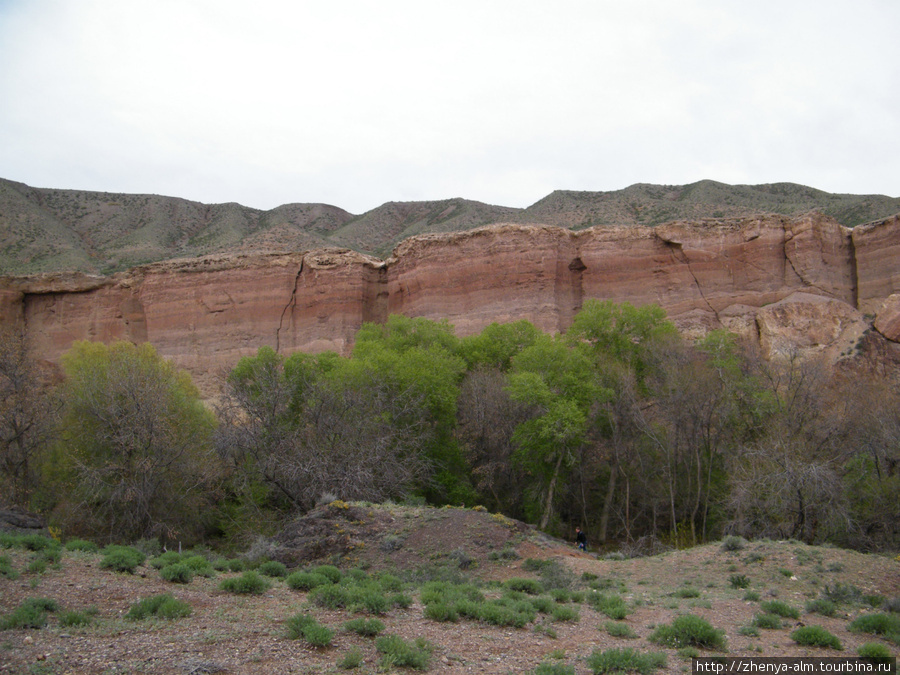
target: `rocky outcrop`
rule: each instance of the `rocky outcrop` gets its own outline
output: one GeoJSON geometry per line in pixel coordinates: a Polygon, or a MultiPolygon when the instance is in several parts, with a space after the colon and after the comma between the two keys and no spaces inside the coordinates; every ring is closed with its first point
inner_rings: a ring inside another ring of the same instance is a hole
{"type": "Polygon", "coordinates": [[[656,227],[597,227],[576,232],[551,226],[506,224],[449,234],[430,234],[404,240],[386,261],[343,249],[322,249],[298,253],[232,255],[156,263],[109,277],[73,275],[0,278],[0,316],[5,324],[21,320],[36,351],[53,363],[76,340],[151,342],[160,353],[190,371],[205,392],[214,391],[219,373],[264,344],[283,352],[336,350],[345,354],[363,321],[384,321],[391,312],[450,321],[461,336],[479,331],[489,323],[527,318],[544,331],[564,331],[587,297],[661,306],[682,330],[694,335],[722,326],[756,339],[771,354],[797,347],[840,356],[871,323],[891,341],[900,338],[900,275],[895,262],[900,254],[900,218],[849,229],[822,215],[811,214],[796,218],[777,216],[670,223],[656,227]]]}

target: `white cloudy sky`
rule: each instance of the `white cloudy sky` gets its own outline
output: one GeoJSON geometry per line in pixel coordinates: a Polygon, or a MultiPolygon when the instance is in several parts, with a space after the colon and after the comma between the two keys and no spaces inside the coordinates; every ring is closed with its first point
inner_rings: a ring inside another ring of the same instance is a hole
{"type": "Polygon", "coordinates": [[[900,3],[896,0],[371,0],[0,0],[0,176],[35,186],[173,195],[210,203],[232,201],[263,209],[290,202],[327,202],[358,214],[387,201],[462,197],[511,206],[528,206],[554,189],[615,190],[637,182],[683,184],[706,178],[732,183],[797,182],[834,192],[900,194],[900,3]]]}

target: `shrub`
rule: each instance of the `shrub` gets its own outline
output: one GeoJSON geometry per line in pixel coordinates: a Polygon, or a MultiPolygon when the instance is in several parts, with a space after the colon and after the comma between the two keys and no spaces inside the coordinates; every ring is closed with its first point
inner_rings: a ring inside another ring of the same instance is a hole
{"type": "Polygon", "coordinates": [[[360,666],[363,662],[363,656],[362,652],[359,648],[353,647],[336,665],[340,668],[346,670],[354,669],[360,666]]]}
{"type": "Polygon", "coordinates": [[[830,617],[836,613],[837,605],[833,602],[824,598],[820,598],[809,602],[806,604],[806,612],[818,614],[830,617]]]}
{"type": "Polygon", "coordinates": [[[538,595],[543,592],[543,588],[540,582],[536,581],[538,580],[515,577],[504,582],[503,586],[510,590],[522,592],[532,595],[538,595]]]}
{"type": "Polygon", "coordinates": [[[561,603],[565,603],[570,602],[571,598],[571,593],[567,590],[563,588],[554,588],[550,590],[550,595],[555,602],[561,603]]]}
{"type": "Polygon", "coordinates": [[[715,629],[704,618],[694,615],[683,615],[674,619],[671,625],[658,626],[649,639],[655,643],[677,648],[687,646],[693,646],[714,649],[724,649],[726,643],[723,631],[715,629]]]}
{"type": "Polygon", "coordinates": [[[550,614],[553,610],[555,603],[553,599],[545,596],[534,598],[531,599],[531,603],[535,610],[544,614],[550,614]]]}
{"type": "Polygon", "coordinates": [[[779,600],[772,600],[761,603],[760,607],[764,612],[777,615],[784,618],[799,619],[800,615],[799,610],[779,600]]]}
{"type": "Polygon", "coordinates": [[[212,565],[207,558],[201,555],[191,555],[185,557],[182,561],[182,563],[190,568],[196,575],[208,578],[215,576],[215,571],[212,565]]]}
{"type": "Polygon", "coordinates": [[[20,535],[17,547],[32,551],[42,551],[48,549],[55,549],[60,547],[60,543],[56,540],[52,538],[37,534],[28,534],[24,535],[20,535]]]}
{"type": "Polygon", "coordinates": [[[870,642],[863,645],[858,648],[858,653],[861,658],[880,659],[885,659],[893,657],[891,651],[883,645],[879,643],[870,642]]]}
{"type": "Polygon", "coordinates": [[[329,585],[332,583],[328,578],[321,574],[299,571],[292,573],[286,577],[285,582],[291,589],[298,590],[309,591],[320,586],[329,585]]]}
{"type": "Polygon", "coordinates": [[[176,563],[163,567],[160,571],[160,576],[165,580],[173,583],[188,584],[193,580],[194,572],[190,567],[183,563],[176,563]]]}
{"type": "MultiPolygon", "coordinates": [[[[754,637],[758,637],[760,634],[757,626],[753,625],[745,625],[738,628],[738,633],[743,636],[754,637]]],[[[780,624],[780,618],[779,621],[780,624]]]]}
{"type": "Polygon", "coordinates": [[[624,600],[619,595],[609,595],[595,592],[590,594],[586,598],[588,602],[595,610],[604,614],[610,619],[621,620],[627,616],[627,607],[624,600]]]}
{"type": "Polygon", "coordinates": [[[410,607],[413,603],[413,598],[405,593],[394,593],[389,599],[392,606],[405,609],[410,607]]]}
{"type": "Polygon", "coordinates": [[[749,578],[745,575],[741,574],[742,575],[731,575],[729,578],[729,582],[732,588],[739,589],[745,589],[749,588],[751,582],[749,578]]]}
{"type": "Polygon", "coordinates": [[[859,602],[862,597],[861,591],[855,585],[838,582],[831,586],[826,585],[822,593],[823,597],[837,604],[859,602]]]}
{"type": "Polygon", "coordinates": [[[604,624],[604,627],[609,635],[615,637],[629,639],[637,638],[638,636],[628,624],[618,622],[610,621],[604,624]]]}
{"type": "Polygon", "coordinates": [[[89,612],[79,611],[67,611],[60,614],[59,619],[59,625],[63,627],[82,627],[90,624],[92,620],[92,616],[89,612]]]}
{"type": "Polygon", "coordinates": [[[99,546],[93,542],[81,539],[73,539],[66,542],[64,548],[69,551],[79,551],[87,553],[95,553],[99,552],[99,546]]]}
{"type": "Polygon", "coordinates": [[[269,561],[260,565],[257,571],[263,575],[274,578],[284,578],[287,574],[287,569],[284,564],[276,561],[269,561]]]}
{"type": "Polygon", "coordinates": [[[181,562],[183,557],[182,554],[175,551],[167,551],[155,557],[151,558],[148,562],[149,565],[154,568],[159,570],[170,565],[181,562]]]}
{"type": "Polygon", "coordinates": [[[673,594],[675,597],[682,598],[695,598],[700,597],[700,592],[698,589],[691,587],[683,587],[676,590],[673,594]]]}
{"type": "Polygon", "coordinates": [[[625,649],[612,649],[604,651],[595,650],[587,659],[587,665],[595,675],[599,675],[603,673],[620,671],[635,672],[645,675],[658,668],[666,667],[666,654],[656,652],[644,654],[629,648],[625,649]]]}
{"type": "Polygon", "coordinates": [[[327,584],[315,588],[309,595],[309,600],[318,606],[330,609],[337,609],[346,607],[351,600],[350,593],[346,587],[333,584],[327,584]]]}
{"type": "Polygon", "coordinates": [[[225,569],[230,572],[241,572],[245,571],[246,567],[245,562],[239,558],[229,559],[230,560],[225,561],[225,569]]]}
{"type": "Polygon", "coordinates": [[[27,628],[39,629],[46,625],[46,613],[57,611],[58,607],[56,601],[48,598],[28,598],[9,614],[0,618],[0,630],[27,628]]]}
{"type": "Polygon", "coordinates": [[[380,591],[376,589],[369,588],[367,589],[360,589],[355,592],[351,592],[350,595],[352,609],[379,615],[386,613],[390,609],[391,604],[387,597],[380,591]]]}
{"type": "Polygon", "coordinates": [[[317,647],[325,647],[330,645],[334,635],[334,631],[319,623],[315,618],[308,614],[301,613],[293,617],[287,621],[287,637],[291,639],[296,639],[303,638],[311,645],[317,647]]]}
{"type": "Polygon", "coordinates": [[[375,644],[377,651],[383,654],[382,661],[382,667],[388,669],[393,666],[406,667],[422,670],[428,669],[433,648],[430,644],[421,638],[417,638],[414,643],[410,643],[395,635],[390,635],[377,638],[375,644]]]}
{"type": "Polygon", "coordinates": [[[189,616],[192,610],[189,604],[175,598],[170,594],[162,594],[141,600],[131,606],[125,618],[129,620],[141,620],[152,617],[167,619],[175,619],[189,616]]]}
{"type": "Polygon", "coordinates": [[[223,580],[220,585],[221,590],[237,594],[253,594],[258,595],[263,593],[271,588],[271,582],[262,578],[259,574],[254,571],[248,571],[243,573],[240,577],[235,577],[223,580]]]}
{"type": "Polygon", "coordinates": [[[532,558],[527,558],[523,561],[522,568],[528,571],[534,572],[538,572],[545,566],[551,562],[547,560],[536,559],[532,558]]]}
{"type": "Polygon", "coordinates": [[[385,625],[377,619],[356,618],[351,620],[346,621],[343,625],[344,629],[348,631],[353,632],[365,637],[374,637],[381,633],[384,629],[385,625]]]}
{"type": "Polygon", "coordinates": [[[402,581],[397,577],[389,573],[385,573],[378,576],[376,580],[379,586],[383,591],[390,592],[398,592],[402,590],[403,586],[402,581]]]}
{"type": "Polygon", "coordinates": [[[578,622],[580,617],[577,608],[570,605],[558,605],[553,608],[551,615],[554,621],[565,622],[578,622]]]}
{"type": "Polygon", "coordinates": [[[322,575],[329,579],[332,583],[336,584],[340,582],[342,578],[342,573],[337,567],[330,565],[320,565],[309,570],[310,572],[322,575]]]}
{"type": "Polygon", "coordinates": [[[900,596],[888,599],[883,602],[882,609],[889,612],[900,613],[900,596]]]}
{"type": "Polygon", "coordinates": [[[849,624],[848,631],[860,633],[869,633],[881,635],[889,635],[900,634],[900,616],[886,613],[862,615],[849,624]]]}
{"type": "Polygon", "coordinates": [[[823,647],[831,648],[837,650],[842,650],[843,648],[838,638],[825,629],[820,626],[804,626],[792,632],[790,638],[801,645],[823,647]]]}
{"type": "Polygon", "coordinates": [[[426,618],[440,622],[455,622],[459,620],[459,615],[456,609],[445,602],[434,602],[425,606],[424,614],[426,618]]]}
{"type": "Polygon", "coordinates": [[[10,559],[6,556],[0,556],[0,576],[13,580],[18,580],[19,574],[13,567],[10,559]]]}
{"type": "Polygon", "coordinates": [[[721,550],[732,552],[743,550],[746,546],[747,542],[743,537],[737,536],[729,536],[722,540],[721,550]]]}
{"type": "Polygon", "coordinates": [[[759,601],[760,597],[759,593],[755,591],[748,591],[743,597],[743,601],[750,601],[754,602],[759,601]]]}
{"type": "Polygon", "coordinates": [[[100,567],[123,573],[131,573],[146,560],[146,555],[134,547],[117,545],[108,545],[102,551],[103,557],[100,563],[100,567]]]}
{"type": "Polygon", "coordinates": [[[753,625],[758,628],[778,630],[782,628],[782,621],[780,616],[773,614],[757,614],[753,620],[753,625]]]}

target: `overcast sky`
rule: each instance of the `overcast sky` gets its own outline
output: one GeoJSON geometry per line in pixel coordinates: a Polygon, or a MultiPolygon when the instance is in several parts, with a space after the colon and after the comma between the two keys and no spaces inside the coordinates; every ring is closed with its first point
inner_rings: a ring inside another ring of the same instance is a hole
{"type": "Polygon", "coordinates": [[[509,206],[528,206],[555,189],[613,191],[637,182],[683,184],[707,178],[733,184],[790,181],[834,192],[900,195],[900,8],[899,0],[299,0],[0,0],[0,176],[34,186],[172,195],[209,203],[233,201],[261,209],[292,202],[326,202],[358,214],[386,202],[461,197],[509,206]]]}

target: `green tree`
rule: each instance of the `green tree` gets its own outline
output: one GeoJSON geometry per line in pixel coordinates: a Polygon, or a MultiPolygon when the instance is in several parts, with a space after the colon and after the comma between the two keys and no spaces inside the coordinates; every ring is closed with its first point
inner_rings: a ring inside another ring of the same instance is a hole
{"type": "Polygon", "coordinates": [[[34,358],[29,354],[24,334],[18,329],[8,329],[0,332],[0,490],[11,503],[27,507],[38,486],[40,478],[39,471],[52,431],[52,422],[56,411],[49,392],[42,378],[34,358]]]}
{"type": "Polygon", "coordinates": [[[470,370],[477,367],[494,368],[505,372],[509,370],[513,358],[524,349],[533,345],[540,335],[540,331],[532,324],[525,319],[509,323],[493,323],[484,328],[480,333],[463,338],[460,342],[460,351],[470,370]]]}
{"type": "Polygon", "coordinates": [[[553,505],[563,469],[571,467],[577,458],[576,451],[584,441],[589,424],[591,407],[594,402],[612,396],[610,391],[599,387],[592,362],[581,348],[570,346],[564,339],[540,335],[536,342],[513,358],[508,390],[512,399],[533,406],[536,415],[517,426],[513,438],[517,448],[514,458],[536,479],[542,496],[540,527],[546,528],[553,513],[553,505]]]}
{"type": "Polygon", "coordinates": [[[138,346],[121,341],[108,346],[98,343],[78,342],[62,358],[66,379],[62,389],[63,411],[58,444],[52,467],[62,501],[59,511],[66,525],[110,541],[157,536],[189,540],[198,534],[214,473],[209,443],[216,419],[202,403],[188,375],[160,357],[149,343],[138,346]]]}

